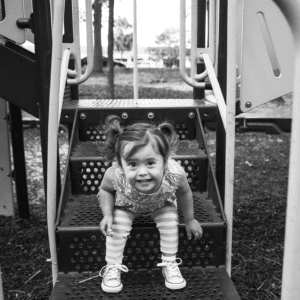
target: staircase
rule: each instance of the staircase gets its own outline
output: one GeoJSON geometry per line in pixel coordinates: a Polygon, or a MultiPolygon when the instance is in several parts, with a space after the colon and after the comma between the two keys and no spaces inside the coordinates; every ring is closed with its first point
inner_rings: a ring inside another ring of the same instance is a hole
{"type": "Polygon", "coordinates": [[[205,140],[201,119],[204,115],[208,105],[201,100],[141,99],[143,100],[73,100],[65,101],[62,114],[62,122],[72,124],[69,152],[57,217],[57,245],[59,276],[51,296],[51,300],[66,299],[128,299],[132,300],[151,299],[226,299],[231,300],[240,299],[225,269],[226,222],[205,140]],[[155,266],[160,262],[159,234],[152,220],[147,217],[140,217],[134,221],[133,228],[126,245],[123,262],[131,271],[122,274],[123,290],[118,294],[106,294],[101,289],[101,276],[87,281],[83,280],[97,275],[100,269],[105,265],[105,239],[98,227],[102,217],[96,195],[104,173],[110,164],[100,156],[96,142],[106,139],[97,125],[109,114],[119,115],[126,124],[140,120],[158,122],[167,119],[173,123],[180,139],[179,149],[173,157],[185,168],[194,197],[195,217],[202,225],[204,232],[200,241],[188,240],[185,231],[183,217],[180,212],[180,226],[179,231],[180,239],[178,256],[182,259],[181,271],[188,284],[185,289],[173,291],[165,287],[161,269],[155,266]]]}

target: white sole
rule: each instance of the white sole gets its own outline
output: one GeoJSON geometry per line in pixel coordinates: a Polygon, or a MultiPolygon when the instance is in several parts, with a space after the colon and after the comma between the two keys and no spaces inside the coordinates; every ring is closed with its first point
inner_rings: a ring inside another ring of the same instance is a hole
{"type": "Polygon", "coordinates": [[[123,285],[122,282],[119,286],[115,287],[112,287],[106,286],[102,281],[101,286],[101,287],[104,292],[111,293],[118,293],[123,289],[123,285]]]}
{"type": "Polygon", "coordinates": [[[186,282],[185,280],[181,283],[172,284],[165,279],[165,286],[170,289],[174,290],[181,289],[185,287],[186,287],[186,282]]]}

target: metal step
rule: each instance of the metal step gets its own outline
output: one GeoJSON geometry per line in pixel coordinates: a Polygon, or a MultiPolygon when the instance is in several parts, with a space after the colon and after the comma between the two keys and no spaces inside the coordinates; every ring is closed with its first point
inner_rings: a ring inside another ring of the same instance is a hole
{"type": "MultiPolygon", "coordinates": [[[[107,169],[111,164],[103,160],[97,146],[96,142],[86,141],[88,142],[79,142],[76,146],[70,158],[70,166],[72,174],[72,188],[73,194],[77,195],[84,194],[88,195],[97,193],[104,174],[107,169]]],[[[203,192],[207,190],[207,174],[208,162],[207,155],[203,149],[200,149],[196,140],[181,140],[177,151],[173,158],[181,163],[185,170],[192,190],[203,192]]]]}
{"type": "MultiPolygon", "coordinates": [[[[99,226],[102,216],[96,196],[88,196],[72,197],[67,206],[61,222],[57,228],[58,258],[59,271],[64,272],[82,272],[87,271],[94,272],[101,269],[105,264],[105,238],[100,232],[99,226]]],[[[225,246],[224,233],[226,226],[225,222],[216,211],[212,203],[206,194],[194,193],[195,218],[201,223],[204,233],[200,241],[188,240],[185,230],[183,217],[181,213],[180,207],[178,208],[180,224],[179,227],[179,251],[178,255],[183,261],[182,266],[190,267],[193,266],[220,266],[225,264],[225,246]]],[[[127,242],[124,254],[124,262],[130,269],[137,270],[141,268],[150,270],[154,268],[159,261],[160,254],[159,247],[159,233],[150,217],[139,217],[134,221],[133,228],[127,242]]]]}
{"type": "Polygon", "coordinates": [[[82,283],[78,283],[87,278],[98,275],[97,273],[73,274],[59,274],[58,279],[51,296],[50,300],[66,300],[70,299],[74,300],[107,299],[140,300],[189,300],[193,299],[226,300],[239,300],[240,298],[224,267],[218,268],[190,268],[181,268],[182,273],[187,282],[187,286],[181,290],[174,291],[166,288],[164,284],[164,280],[160,270],[151,270],[153,271],[141,270],[122,274],[123,290],[117,294],[112,294],[104,293],[101,288],[101,276],[96,278],[82,283]]]}

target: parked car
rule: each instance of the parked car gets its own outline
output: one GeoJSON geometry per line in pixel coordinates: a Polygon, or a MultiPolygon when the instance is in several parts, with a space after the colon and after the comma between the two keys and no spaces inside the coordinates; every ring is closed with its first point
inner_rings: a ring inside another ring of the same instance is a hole
{"type": "MultiPolygon", "coordinates": [[[[115,66],[122,67],[126,67],[126,64],[123,64],[122,62],[114,60],[114,66],[117,67],[115,66]]],[[[81,65],[82,67],[86,65],[87,65],[87,57],[83,57],[81,60],[81,65]]],[[[108,58],[104,56],[103,57],[103,67],[107,67],[108,65],[108,58]]]]}

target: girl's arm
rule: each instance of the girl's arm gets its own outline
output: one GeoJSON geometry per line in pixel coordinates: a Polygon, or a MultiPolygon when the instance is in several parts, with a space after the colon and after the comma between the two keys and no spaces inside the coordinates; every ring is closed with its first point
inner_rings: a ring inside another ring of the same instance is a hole
{"type": "Polygon", "coordinates": [[[115,200],[115,192],[112,181],[113,179],[113,174],[114,170],[110,166],[105,173],[99,189],[99,192],[97,196],[99,201],[103,216],[103,218],[101,222],[100,223],[100,229],[102,233],[106,236],[111,235],[113,219],[113,215],[115,200]]]}
{"type": "Polygon", "coordinates": [[[190,187],[187,180],[185,173],[183,169],[183,173],[181,175],[180,181],[176,194],[178,200],[184,217],[186,230],[188,238],[189,239],[191,239],[193,234],[195,240],[202,238],[203,231],[200,224],[197,220],[194,219],[194,212],[193,195],[190,187]]]}

